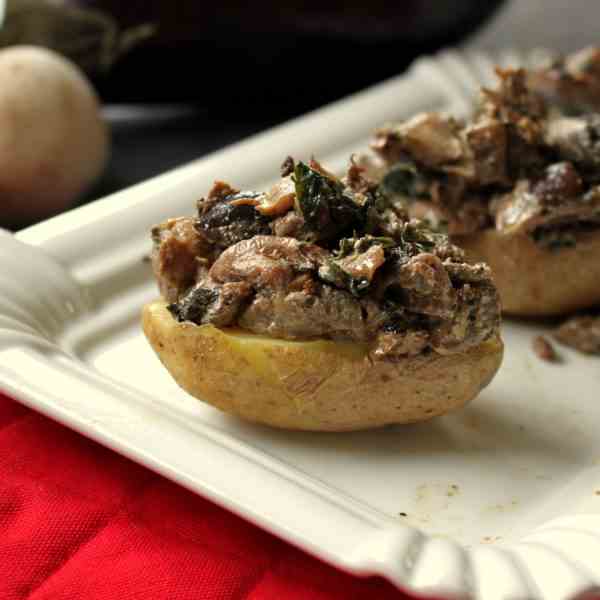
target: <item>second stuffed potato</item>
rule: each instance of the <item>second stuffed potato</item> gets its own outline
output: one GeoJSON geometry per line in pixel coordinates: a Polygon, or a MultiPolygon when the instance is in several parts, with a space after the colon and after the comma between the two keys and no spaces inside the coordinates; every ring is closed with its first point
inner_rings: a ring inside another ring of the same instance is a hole
{"type": "Polygon", "coordinates": [[[466,236],[456,236],[453,241],[465,250],[467,258],[474,262],[485,261],[491,269],[502,299],[502,310],[506,315],[546,317],[566,314],[600,304],[600,234],[592,232],[578,234],[576,245],[552,252],[539,246],[529,236],[521,234],[514,235],[501,233],[492,228],[466,236]]]}
{"type": "MultiPolygon", "coordinates": [[[[522,70],[498,70],[499,84],[495,90],[482,90],[477,112],[472,119],[462,123],[435,113],[421,114],[399,124],[384,127],[376,132],[372,146],[382,162],[374,174],[410,217],[424,219],[434,228],[447,231],[452,241],[465,249],[470,260],[490,264],[501,297],[503,311],[511,315],[530,316],[558,315],[600,303],[600,179],[598,175],[600,167],[600,115],[591,113],[572,116],[563,114],[564,102],[553,104],[530,86],[536,79],[522,70]]],[[[581,79],[579,86],[592,85],[581,79]]]]}

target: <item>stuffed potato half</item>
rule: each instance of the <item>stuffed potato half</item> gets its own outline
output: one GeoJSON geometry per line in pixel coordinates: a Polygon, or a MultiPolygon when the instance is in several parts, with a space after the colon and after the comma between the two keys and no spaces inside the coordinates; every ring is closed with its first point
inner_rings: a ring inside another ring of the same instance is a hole
{"type": "MultiPolygon", "coordinates": [[[[498,70],[498,85],[493,90],[482,89],[475,114],[464,122],[436,113],[423,113],[401,123],[385,126],[375,132],[372,147],[377,156],[367,160],[374,176],[410,217],[424,219],[435,229],[447,231],[452,242],[466,250],[470,261],[487,263],[491,268],[502,302],[503,311],[508,314],[533,317],[563,314],[600,303],[600,181],[598,174],[600,167],[600,114],[593,112],[577,113],[582,107],[550,94],[541,94],[535,75],[522,69],[498,70]]],[[[577,89],[597,93],[599,88],[597,77],[578,80],[577,89]]],[[[579,63],[581,56],[600,63],[600,51],[587,52],[569,62],[579,63]]]]}
{"type": "Polygon", "coordinates": [[[188,322],[178,323],[167,309],[165,302],[160,300],[144,306],[142,318],[144,332],[157,355],[176,381],[185,391],[225,412],[256,422],[282,428],[319,431],[346,431],[425,420],[461,407],[473,399],[492,379],[502,362],[503,344],[497,335],[464,352],[447,355],[431,353],[402,358],[394,362],[371,362],[364,344],[326,340],[296,341],[274,339],[235,329],[219,329],[210,324],[198,325],[188,322]]]}
{"type": "Polygon", "coordinates": [[[430,231],[420,221],[408,221],[352,161],[344,179],[335,177],[314,160],[306,163],[289,158],[284,162],[281,179],[269,192],[240,191],[223,182],[216,182],[206,197],[199,200],[197,216],[169,219],[153,229],[152,265],[162,298],[143,310],[143,328],[153,348],[178,384],[191,394],[225,411],[250,420],[284,428],[315,430],[349,430],[416,421],[442,414],[469,402],[490,381],[502,361],[499,297],[488,266],[467,264],[463,251],[449,243],[447,236],[430,231]]]}
{"type": "Polygon", "coordinates": [[[576,245],[553,252],[539,246],[528,236],[520,234],[510,235],[490,228],[467,236],[456,237],[453,241],[465,250],[467,257],[474,262],[483,261],[489,265],[494,275],[494,280],[501,294],[503,311],[506,315],[548,317],[566,314],[599,304],[600,298],[600,232],[579,233],[576,245]]]}

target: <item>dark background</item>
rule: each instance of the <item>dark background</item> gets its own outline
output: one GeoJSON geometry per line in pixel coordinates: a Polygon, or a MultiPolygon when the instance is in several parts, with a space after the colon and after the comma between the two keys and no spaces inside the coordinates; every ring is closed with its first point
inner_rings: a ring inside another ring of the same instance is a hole
{"type": "Polygon", "coordinates": [[[93,76],[94,83],[106,106],[106,114],[112,129],[112,157],[102,178],[79,203],[95,199],[192,160],[245,137],[402,72],[415,57],[461,41],[482,26],[503,2],[499,0],[412,0],[394,3],[377,0],[360,4],[333,2],[285,2],[285,11],[279,4],[226,2],[207,7],[205,2],[122,2],[108,0],[83,4],[109,11],[125,27],[144,22],[159,23],[158,35],[121,58],[108,73],[93,76]]]}

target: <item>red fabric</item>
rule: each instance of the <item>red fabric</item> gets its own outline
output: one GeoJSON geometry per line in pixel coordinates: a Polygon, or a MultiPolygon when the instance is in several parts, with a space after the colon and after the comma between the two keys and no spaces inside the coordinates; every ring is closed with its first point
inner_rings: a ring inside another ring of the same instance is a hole
{"type": "Polygon", "coordinates": [[[380,578],[360,579],[334,569],[230,513],[89,440],[0,395],[0,600],[110,600],[192,600],[339,600],[386,600],[408,598],[380,578]]]}

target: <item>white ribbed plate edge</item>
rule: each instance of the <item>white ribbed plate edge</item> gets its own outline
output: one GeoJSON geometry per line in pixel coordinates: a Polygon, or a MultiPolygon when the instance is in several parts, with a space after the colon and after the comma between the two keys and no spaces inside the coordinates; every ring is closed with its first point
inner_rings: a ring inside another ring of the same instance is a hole
{"type": "Polygon", "coordinates": [[[441,110],[460,115],[469,110],[472,93],[482,84],[493,83],[492,64],[527,64],[541,55],[508,51],[493,59],[485,54],[450,51],[417,61],[408,73],[154,179],[12,235],[0,233],[0,387],[20,401],[214,501],[334,565],[358,575],[380,574],[410,593],[464,598],[568,600],[598,589],[600,579],[600,362],[561,350],[566,360],[560,367],[541,363],[530,351],[531,338],[544,327],[519,323],[505,324],[506,358],[498,377],[476,402],[462,411],[424,424],[351,434],[288,433],[244,424],[191,400],[172,383],[143,340],[138,323],[139,308],[156,294],[147,265],[141,259],[149,251],[148,228],[165,217],[192,212],[194,200],[218,177],[247,188],[262,188],[277,177],[277,166],[288,153],[303,159],[313,154],[332,168],[341,168],[351,152],[365,147],[371,129],[383,122],[405,118],[420,110],[441,110]]]}

